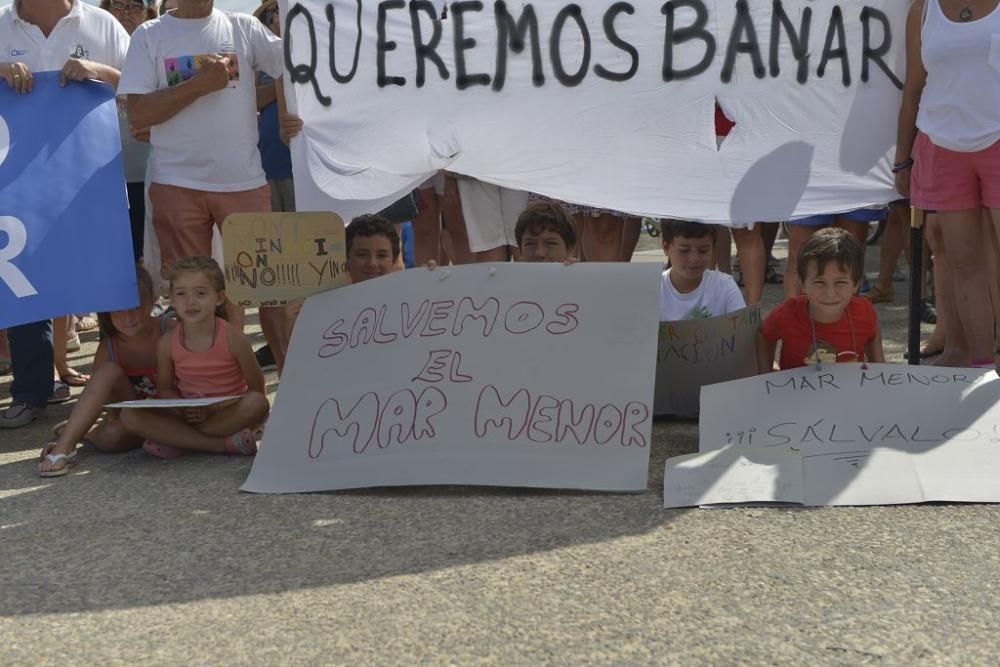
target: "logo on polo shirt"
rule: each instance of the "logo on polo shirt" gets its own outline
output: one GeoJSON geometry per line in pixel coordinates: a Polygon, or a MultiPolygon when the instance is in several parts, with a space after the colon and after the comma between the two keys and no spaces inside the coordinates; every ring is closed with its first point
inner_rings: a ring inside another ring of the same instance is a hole
{"type": "Polygon", "coordinates": [[[10,57],[18,57],[26,55],[29,51],[26,49],[22,49],[12,48],[8,47],[8,53],[10,57]]]}
{"type": "Polygon", "coordinates": [[[69,57],[80,59],[85,59],[89,58],[89,51],[81,44],[77,44],[75,49],[69,57]]]}

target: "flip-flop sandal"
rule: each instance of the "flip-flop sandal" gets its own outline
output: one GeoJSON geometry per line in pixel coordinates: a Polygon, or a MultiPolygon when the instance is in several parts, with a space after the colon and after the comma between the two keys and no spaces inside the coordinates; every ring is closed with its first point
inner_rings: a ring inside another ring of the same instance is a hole
{"type": "Polygon", "coordinates": [[[69,386],[61,381],[54,381],[52,396],[47,401],[48,404],[55,404],[64,403],[70,401],[72,397],[69,386]]]}
{"type": "Polygon", "coordinates": [[[99,323],[97,319],[89,315],[85,315],[81,316],[78,316],[76,326],[76,332],[88,332],[97,329],[99,325],[99,323]]]}
{"type": "Polygon", "coordinates": [[[75,465],[77,461],[77,453],[75,450],[68,454],[47,454],[42,460],[53,464],[57,464],[62,461],[65,464],[60,468],[47,471],[38,470],[38,476],[45,478],[58,477],[66,475],[69,471],[70,466],[75,465]]]}
{"type": "Polygon", "coordinates": [[[71,369],[70,372],[64,375],[60,373],[60,378],[61,382],[70,387],[85,387],[91,376],[86,374],[83,374],[71,369]]]}
{"type": "Polygon", "coordinates": [[[892,303],[895,299],[895,291],[891,289],[889,290],[884,290],[877,285],[873,285],[870,289],[864,296],[873,304],[880,303],[892,303]]]}

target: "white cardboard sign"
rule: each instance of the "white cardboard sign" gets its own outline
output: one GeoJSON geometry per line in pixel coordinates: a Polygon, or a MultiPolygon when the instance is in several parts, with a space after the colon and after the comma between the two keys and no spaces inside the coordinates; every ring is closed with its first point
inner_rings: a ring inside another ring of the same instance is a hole
{"type": "Polygon", "coordinates": [[[449,3],[444,18],[443,1],[402,3],[371,0],[282,0],[286,56],[285,90],[290,106],[306,121],[303,133],[292,142],[298,210],[336,210],[347,220],[360,213],[377,211],[441,169],[564,200],[646,215],[669,216],[724,224],[774,220],[843,211],[897,199],[890,170],[902,84],[907,3],[899,0],[832,1],[677,0],[627,3],[604,0],[576,4],[560,1],[449,3]],[[715,103],[737,124],[720,148],[716,141],[715,103]]]}
{"type": "Polygon", "coordinates": [[[703,387],[700,423],[700,454],[667,461],[664,486],[665,506],[751,502],[789,502],[812,506],[891,504],[936,501],[971,502],[1000,502],[1000,380],[992,370],[845,363],[806,367],[703,387]]]}
{"type": "Polygon", "coordinates": [[[309,297],[296,323],[288,360],[261,447],[243,490],[278,493],[398,485],[467,484],[633,491],[646,489],[650,443],[659,289],[658,266],[618,264],[486,264],[429,271],[420,268],[309,297]]]}
{"type": "Polygon", "coordinates": [[[993,370],[876,364],[837,363],[799,368],[703,387],[698,446],[702,452],[727,446],[758,447],[787,445],[808,453],[851,450],[862,451],[880,447],[920,453],[950,442],[1000,443],[1000,380],[993,370]]]}

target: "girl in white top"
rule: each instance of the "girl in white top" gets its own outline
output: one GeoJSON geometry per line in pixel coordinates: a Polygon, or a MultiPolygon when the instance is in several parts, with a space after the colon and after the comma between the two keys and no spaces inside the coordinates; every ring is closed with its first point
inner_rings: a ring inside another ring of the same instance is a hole
{"type": "Polygon", "coordinates": [[[945,338],[945,350],[937,364],[994,366],[994,319],[988,282],[997,279],[987,270],[995,238],[980,225],[982,207],[989,208],[993,224],[1000,230],[1000,7],[1000,0],[915,0],[907,19],[907,72],[900,112],[895,171],[897,189],[917,207],[938,212],[928,224],[928,236],[935,258],[938,307],[945,338]]]}

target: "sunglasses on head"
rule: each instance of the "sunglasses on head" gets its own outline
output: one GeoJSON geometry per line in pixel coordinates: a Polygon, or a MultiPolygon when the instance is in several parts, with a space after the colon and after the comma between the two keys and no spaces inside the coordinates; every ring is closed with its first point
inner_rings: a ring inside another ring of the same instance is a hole
{"type": "Polygon", "coordinates": [[[122,2],[114,0],[110,4],[110,9],[117,11],[129,13],[138,13],[146,11],[146,6],[144,3],[130,2],[122,2]]]}

